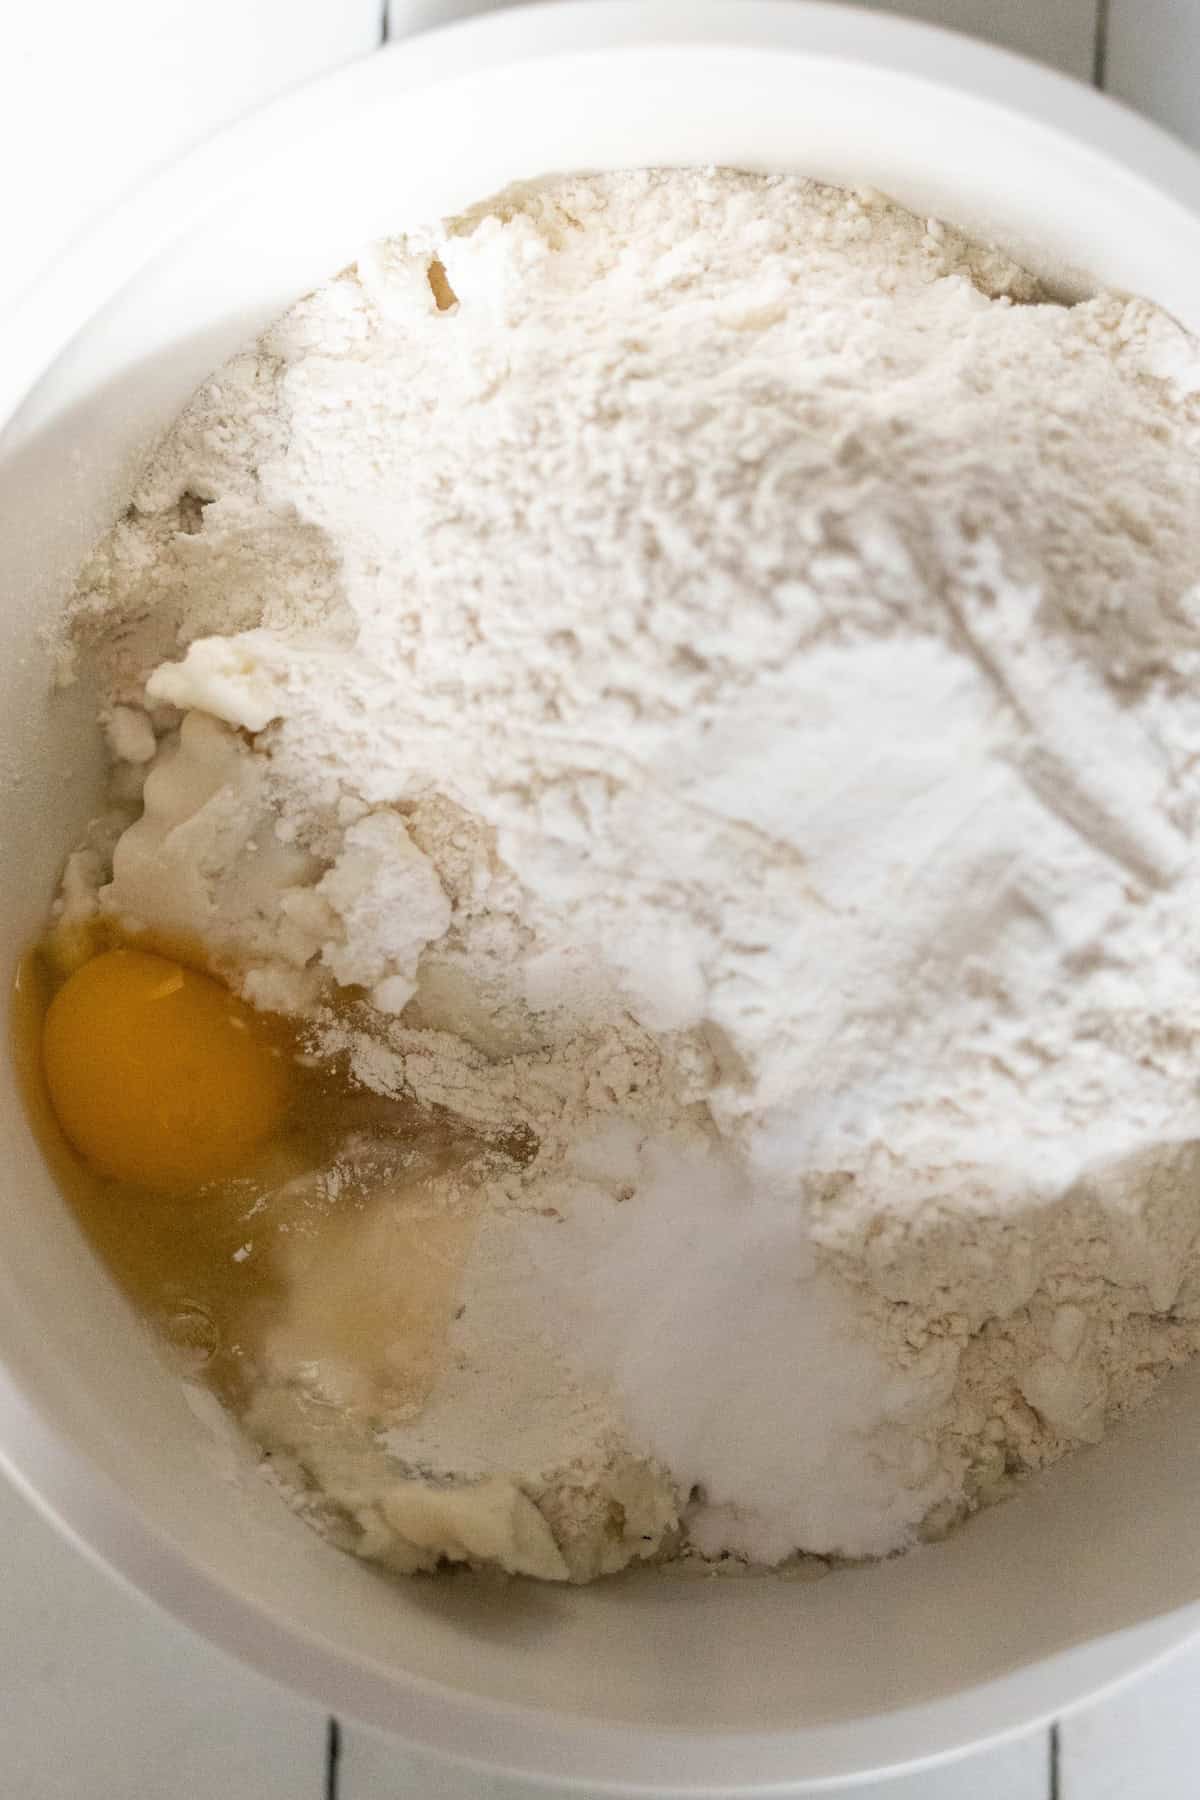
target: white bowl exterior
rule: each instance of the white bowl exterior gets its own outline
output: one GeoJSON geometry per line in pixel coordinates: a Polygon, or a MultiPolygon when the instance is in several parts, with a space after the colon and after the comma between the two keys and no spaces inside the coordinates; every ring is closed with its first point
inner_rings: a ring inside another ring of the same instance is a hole
{"type": "MultiPolygon", "coordinates": [[[[329,1704],[454,1755],[596,1790],[733,1793],[833,1781],[944,1753],[1054,1712],[1164,1650],[1200,1624],[1200,1376],[1176,1379],[1164,1404],[937,1549],[813,1584],[632,1579],[581,1592],[519,1587],[490,1598],[461,1583],[390,1585],[322,1544],[252,1478],[236,1445],[199,1422],[79,1237],[32,1144],[11,1080],[0,1083],[0,1158],[10,1175],[0,1225],[0,1453],[32,1494],[91,1550],[212,1639],[329,1704]]],[[[157,183],[72,253],[7,329],[0,399],[43,370],[0,441],[0,843],[0,948],[10,968],[41,922],[59,864],[96,794],[100,756],[86,691],[51,695],[47,630],[85,548],[114,515],[133,468],[200,379],[298,293],[343,264],[373,235],[468,204],[515,178],[565,169],[705,162],[784,170],[874,186],[993,238],[1073,291],[1097,281],[1150,294],[1200,331],[1200,165],[1150,127],[1065,80],[949,35],[830,6],[711,0],[681,6],[602,0],[491,16],[381,54],[239,126],[157,183]]]]}

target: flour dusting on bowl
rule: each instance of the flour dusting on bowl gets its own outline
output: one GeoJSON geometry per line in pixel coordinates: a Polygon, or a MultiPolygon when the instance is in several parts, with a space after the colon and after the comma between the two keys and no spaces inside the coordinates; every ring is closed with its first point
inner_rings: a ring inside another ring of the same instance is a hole
{"type": "Polygon", "coordinates": [[[576,177],[514,190],[462,217],[381,244],[287,314],[197,393],[81,576],[63,660],[100,678],[113,757],[112,808],[68,865],[49,953],[66,985],[117,942],[202,969],[288,1028],[302,1114],[220,1192],[245,1309],[230,1403],[346,1547],[405,1571],[457,1560],[582,1581],[637,1560],[880,1556],[933,1534],[1106,1427],[1200,1347],[1200,886],[1194,852],[1200,785],[1200,347],[1152,304],[1109,294],[1064,307],[1007,259],[871,194],[721,170],[576,177]]]}

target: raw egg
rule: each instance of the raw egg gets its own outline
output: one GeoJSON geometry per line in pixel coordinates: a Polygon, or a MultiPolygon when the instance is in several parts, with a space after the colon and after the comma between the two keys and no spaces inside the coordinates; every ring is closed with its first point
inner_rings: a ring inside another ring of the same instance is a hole
{"type": "Polygon", "coordinates": [[[79,1154],[101,1174],[150,1188],[181,1190],[234,1173],[278,1130],[288,1101],[289,1065],[267,1022],[217,981],[178,962],[140,950],[122,947],[93,957],[66,981],[48,1008],[43,1033],[43,1064],[49,1094],[62,1130],[79,1154]]]}

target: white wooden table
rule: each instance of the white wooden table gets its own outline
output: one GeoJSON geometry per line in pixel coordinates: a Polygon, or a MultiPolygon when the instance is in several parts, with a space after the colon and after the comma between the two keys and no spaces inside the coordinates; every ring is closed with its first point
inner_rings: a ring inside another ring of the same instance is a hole
{"type": "MultiPolygon", "coordinates": [[[[519,1789],[418,1760],[384,1736],[342,1725],[223,1658],[95,1570],[0,1482],[0,1800],[524,1800],[519,1789]]],[[[131,0],[60,0],[56,7],[0,6],[0,312],[62,243],[154,167],[259,100],[379,45],[387,28],[381,0],[131,0]]],[[[996,1751],[972,1755],[934,1773],[857,1788],[864,1800],[1196,1800],[1200,1795],[1200,1643],[1113,1697],[996,1751]]],[[[884,8],[973,31],[1100,83],[1200,146],[1200,0],[877,0],[884,8]]],[[[457,0],[392,0],[394,30],[420,23],[457,0]]]]}

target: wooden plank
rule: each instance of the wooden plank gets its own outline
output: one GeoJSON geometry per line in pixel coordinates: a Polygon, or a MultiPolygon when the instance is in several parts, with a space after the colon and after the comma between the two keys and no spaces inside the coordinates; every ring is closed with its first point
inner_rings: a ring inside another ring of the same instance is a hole
{"type": "MultiPolygon", "coordinates": [[[[337,1800],[438,1800],[534,1800],[534,1791],[527,1784],[478,1774],[418,1756],[380,1733],[343,1725],[337,1800]]],[[[852,1788],[853,1800],[1049,1800],[1049,1735],[1042,1730],[988,1751],[971,1754],[926,1772],[852,1788]]]]}
{"type": "Polygon", "coordinates": [[[515,0],[388,0],[387,13],[387,36],[389,40],[409,36],[476,14],[495,11],[512,4],[515,0]]]}
{"type": "MultiPolygon", "coordinates": [[[[969,33],[1049,63],[1086,80],[1092,79],[1099,0],[983,0],[866,0],[880,9],[913,17],[969,33]]],[[[389,36],[397,37],[476,12],[494,10],[506,0],[389,0],[389,36]]],[[[1178,5],[1190,5],[1192,0],[1175,0],[1178,5]]]]}
{"type": "Polygon", "coordinates": [[[1083,80],[1092,79],[1098,11],[1097,0],[1010,0],[870,0],[878,9],[914,17],[975,36],[1052,65],[1083,80]]]}
{"type": "Polygon", "coordinates": [[[15,297],[53,252],[156,168],[238,115],[294,85],[376,47],[381,37],[382,0],[207,0],[200,9],[190,0],[123,0],[119,8],[86,0],[61,0],[56,6],[5,7],[0,73],[0,162],[4,225],[0,254],[0,309],[15,297]]]}
{"type": "Polygon", "coordinates": [[[1200,5],[1197,0],[1109,0],[1102,73],[1107,90],[1137,108],[1200,149],[1200,5]]]}
{"type": "Polygon", "coordinates": [[[6,1547],[0,1577],[0,1793],[27,1800],[149,1800],[178,1795],[190,1800],[314,1800],[323,1790],[326,1720],[323,1713],[231,1661],[130,1594],[71,1548],[0,1476],[0,1537],[6,1547]]]}
{"type": "Polygon", "coordinates": [[[1087,1708],[1064,1719],[1060,1727],[1060,1765],[1059,1800],[1188,1800],[1200,1791],[1200,1641],[1196,1641],[1141,1678],[1087,1708]]]}

